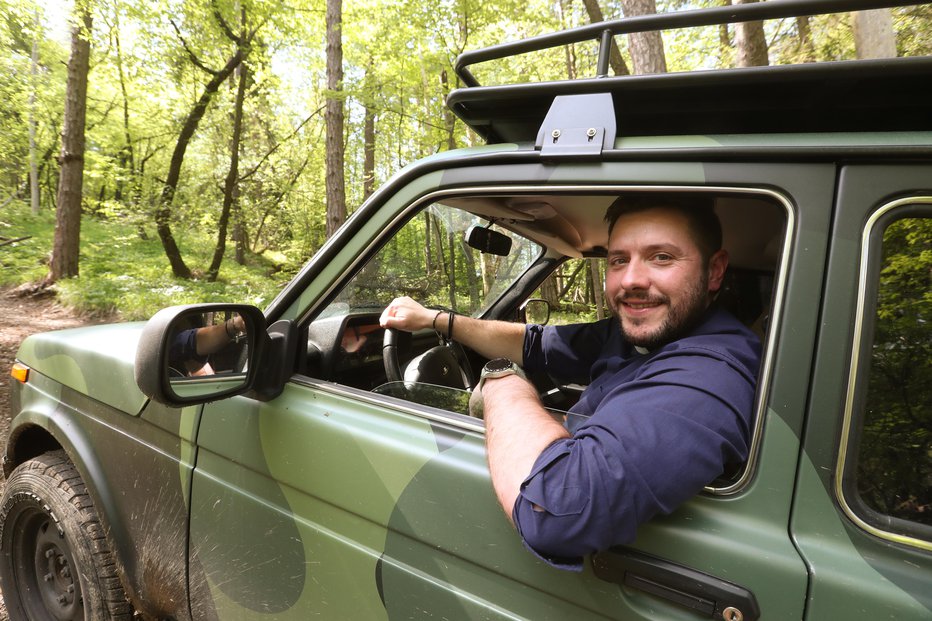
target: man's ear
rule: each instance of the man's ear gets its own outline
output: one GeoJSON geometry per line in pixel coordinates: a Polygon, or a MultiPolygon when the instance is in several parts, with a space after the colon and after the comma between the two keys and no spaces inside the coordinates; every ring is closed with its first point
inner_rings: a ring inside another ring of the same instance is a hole
{"type": "Polygon", "coordinates": [[[710,293],[715,293],[721,288],[723,279],[727,268],[729,259],[728,252],[724,249],[720,249],[710,257],[708,265],[708,287],[710,293]]]}

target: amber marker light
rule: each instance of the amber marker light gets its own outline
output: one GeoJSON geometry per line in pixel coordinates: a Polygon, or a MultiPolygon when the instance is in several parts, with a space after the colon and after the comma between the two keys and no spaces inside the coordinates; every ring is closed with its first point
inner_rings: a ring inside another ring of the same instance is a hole
{"type": "Polygon", "coordinates": [[[11,370],[11,376],[17,380],[22,383],[26,383],[28,381],[29,371],[29,367],[26,366],[20,363],[14,363],[11,370]]]}

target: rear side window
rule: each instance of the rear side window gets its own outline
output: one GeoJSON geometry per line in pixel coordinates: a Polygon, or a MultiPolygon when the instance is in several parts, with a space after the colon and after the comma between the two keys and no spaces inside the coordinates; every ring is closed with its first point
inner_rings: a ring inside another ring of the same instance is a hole
{"type": "Polygon", "coordinates": [[[932,205],[920,201],[890,210],[876,221],[868,235],[867,269],[861,316],[865,324],[859,349],[857,386],[862,398],[855,399],[849,438],[844,493],[852,511],[872,530],[889,538],[906,538],[926,548],[932,540],[932,205]]]}

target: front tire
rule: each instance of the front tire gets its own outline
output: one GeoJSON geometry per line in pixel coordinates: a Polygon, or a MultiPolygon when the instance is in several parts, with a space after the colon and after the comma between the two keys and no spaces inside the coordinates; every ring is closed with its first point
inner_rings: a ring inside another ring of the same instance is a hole
{"type": "Polygon", "coordinates": [[[0,585],[11,621],[130,621],[132,614],[99,518],[79,473],[63,451],[55,451],[32,459],[17,467],[8,480],[0,505],[0,585]]]}

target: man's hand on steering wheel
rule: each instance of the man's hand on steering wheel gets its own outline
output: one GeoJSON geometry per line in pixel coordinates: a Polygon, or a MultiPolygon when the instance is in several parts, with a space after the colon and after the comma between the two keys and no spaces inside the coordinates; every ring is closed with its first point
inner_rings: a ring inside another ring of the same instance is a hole
{"type": "MultiPolygon", "coordinates": [[[[388,381],[400,381],[404,374],[398,350],[407,349],[399,335],[397,331],[412,332],[428,328],[438,330],[437,319],[441,314],[451,312],[445,310],[429,309],[409,297],[398,297],[385,308],[380,318],[380,325],[386,329],[383,345],[383,361],[388,381]]],[[[468,389],[474,381],[467,356],[461,345],[448,338],[443,338],[444,344],[425,353],[429,360],[419,361],[432,371],[434,366],[441,366],[444,376],[461,378],[463,385],[459,385],[458,380],[452,380],[452,384],[443,382],[447,385],[468,389]],[[447,353],[441,353],[445,346],[447,353]]]]}
{"type": "Polygon", "coordinates": [[[383,328],[398,329],[411,332],[431,327],[437,311],[428,309],[409,297],[405,296],[396,298],[384,309],[380,318],[380,324],[383,328]]]}

